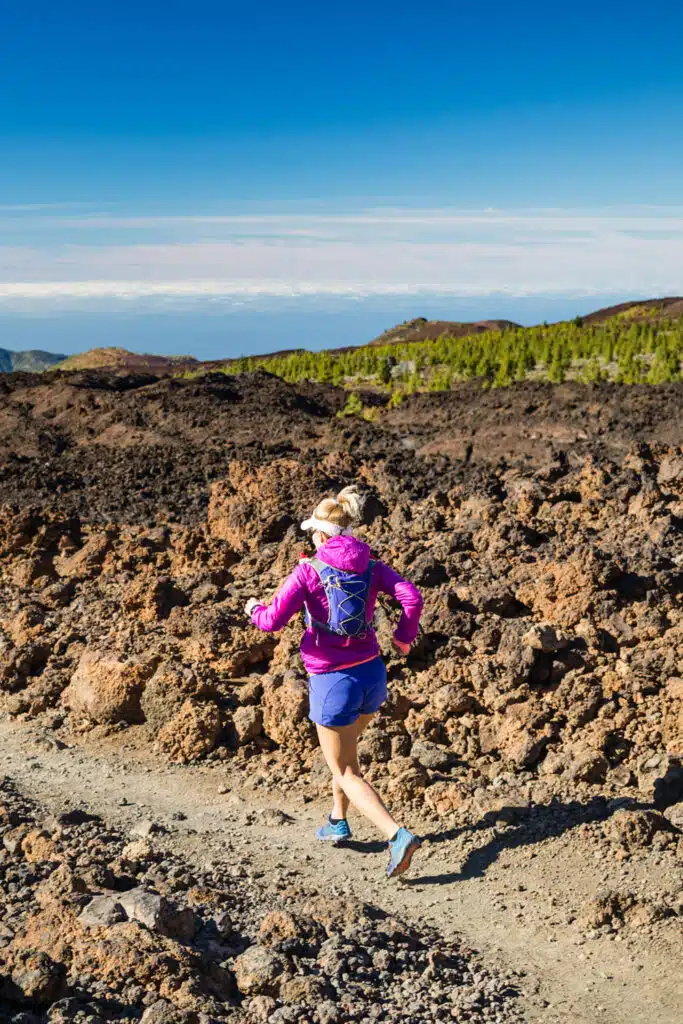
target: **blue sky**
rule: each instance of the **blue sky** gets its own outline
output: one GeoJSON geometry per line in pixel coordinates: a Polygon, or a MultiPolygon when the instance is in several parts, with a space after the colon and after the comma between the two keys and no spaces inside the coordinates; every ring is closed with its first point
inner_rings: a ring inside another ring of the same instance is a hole
{"type": "Polygon", "coordinates": [[[312,346],[361,342],[392,322],[419,314],[463,318],[508,315],[525,322],[573,314],[624,297],[683,292],[683,6],[674,2],[632,3],[463,3],[295,5],[218,2],[5,2],[0,9],[0,346],[78,350],[113,339],[142,351],[188,351],[203,358],[269,349],[273,339],[312,346]]]}

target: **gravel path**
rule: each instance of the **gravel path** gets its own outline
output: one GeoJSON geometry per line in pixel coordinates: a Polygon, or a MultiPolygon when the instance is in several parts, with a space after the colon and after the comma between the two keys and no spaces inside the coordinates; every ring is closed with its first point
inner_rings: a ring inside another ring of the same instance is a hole
{"type": "Polygon", "coordinates": [[[52,737],[30,726],[0,720],[0,769],[22,792],[53,814],[78,807],[100,815],[107,823],[132,835],[141,822],[151,819],[163,828],[153,842],[203,869],[230,866],[233,874],[271,887],[316,886],[321,893],[345,893],[373,903],[385,911],[435,928],[444,939],[459,938],[479,951],[481,962],[521,975],[519,1010],[526,1020],[578,1024],[673,1024],[680,1020],[683,992],[680,970],[681,917],[673,915],[659,921],[644,919],[640,928],[592,928],[585,913],[603,894],[614,891],[651,903],[681,892],[680,865],[665,854],[616,862],[600,837],[604,808],[540,809],[526,820],[438,832],[424,822],[423,834],[431,834],[407,881],[390,884],[383,879],[386,851],[361,823],[354,823],[355,841],[340,849],[315,844],[311,833],[325,811],[301,792],[263,794],[221,763],[193,767],[164,765],[93,746],[59,748],[52,737]]]}

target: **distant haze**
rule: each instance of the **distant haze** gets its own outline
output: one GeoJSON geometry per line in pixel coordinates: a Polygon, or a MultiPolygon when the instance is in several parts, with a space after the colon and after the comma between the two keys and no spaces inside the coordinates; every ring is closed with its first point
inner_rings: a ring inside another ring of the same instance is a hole
{"type": "Polygon", "coordinates": [[[313,350],[350,345],[363,344],[399,322],[419,316],[438,319],[471,321],[504,317],[524,325],[571,318],[614,303],[646,296],[617,293],[585,296],[537,297],[483,296],[474,300],[403,295],[397,301],[374,299],[339,301],[325,309],[316,301],[273,304],[271,308],[224,309],[212,312],[198,309],[182,309],[172,312],[146,312],[133,307],[125,312],[52,312],[48,315],[7,313],[0,314],[0,347],[12,350],[36,349],[71,354],[95,347],[120,346],[132,351],[162,354],[188,354],[202,360],[265,353],[298,346],[313,350]]]}

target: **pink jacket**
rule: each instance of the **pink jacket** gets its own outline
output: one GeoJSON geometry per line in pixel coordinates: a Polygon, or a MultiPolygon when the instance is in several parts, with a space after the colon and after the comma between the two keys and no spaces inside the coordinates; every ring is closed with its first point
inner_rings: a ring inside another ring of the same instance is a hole
{"type": "MultiPolygon", "coordinates": [[[[311,565],[303,560],[284,582],[269,605],[260,604],[254,607],[251,613],[252,622],[261,630],[271,632],[282,628],[306,605],[312,618],[318,621],[327,622],[329,611],[324,589],[317,573],[311,565]]],[[[301,652],[305,667],[309,674],[324,673],[372,659],[380,653],[375,631],[370,626],[364,638],[346,638],[308,627],[301,642],[301,652]]],[[[402,614],[394,636],[399,643],[411,644],[417,635],[423,600],[419,590],[383,562],[376,562],[373,570],[367,606],[368,617],[371,622],[378,594],[384,592],[402,605],[402,614]]],[[[327,541],[317,552],[317,557],[336,568],[361,573],[367,569],[370,559],[370,550],[368,545],[352,537],[338,536],[327,541]]]]}

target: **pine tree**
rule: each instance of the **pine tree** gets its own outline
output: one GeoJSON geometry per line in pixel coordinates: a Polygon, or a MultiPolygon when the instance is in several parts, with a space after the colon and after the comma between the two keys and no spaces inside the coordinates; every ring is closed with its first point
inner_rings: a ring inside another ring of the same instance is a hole
{"type": "Polygon", "coordinates": [[[338,414],[338,416],[342,417],[354,415],[362,415],[363,411],[363,406],[360,397],[356,392],[351,392],[348,397],[344,408],[338,414]]]}
{"type": "Polygon", "coordinates": [[[391,366],[389,358],[387,356],[381,360],[378,375],[379,380],[385,385],[389,385],[392,379],[391,366]]]}
{"type": "Polygon", "coordinates": [[[599,359],[595,356],[586,362],[582,372],[581,378],[584,383],[599,383],[605,380],[607,375],[599,359]]]}

